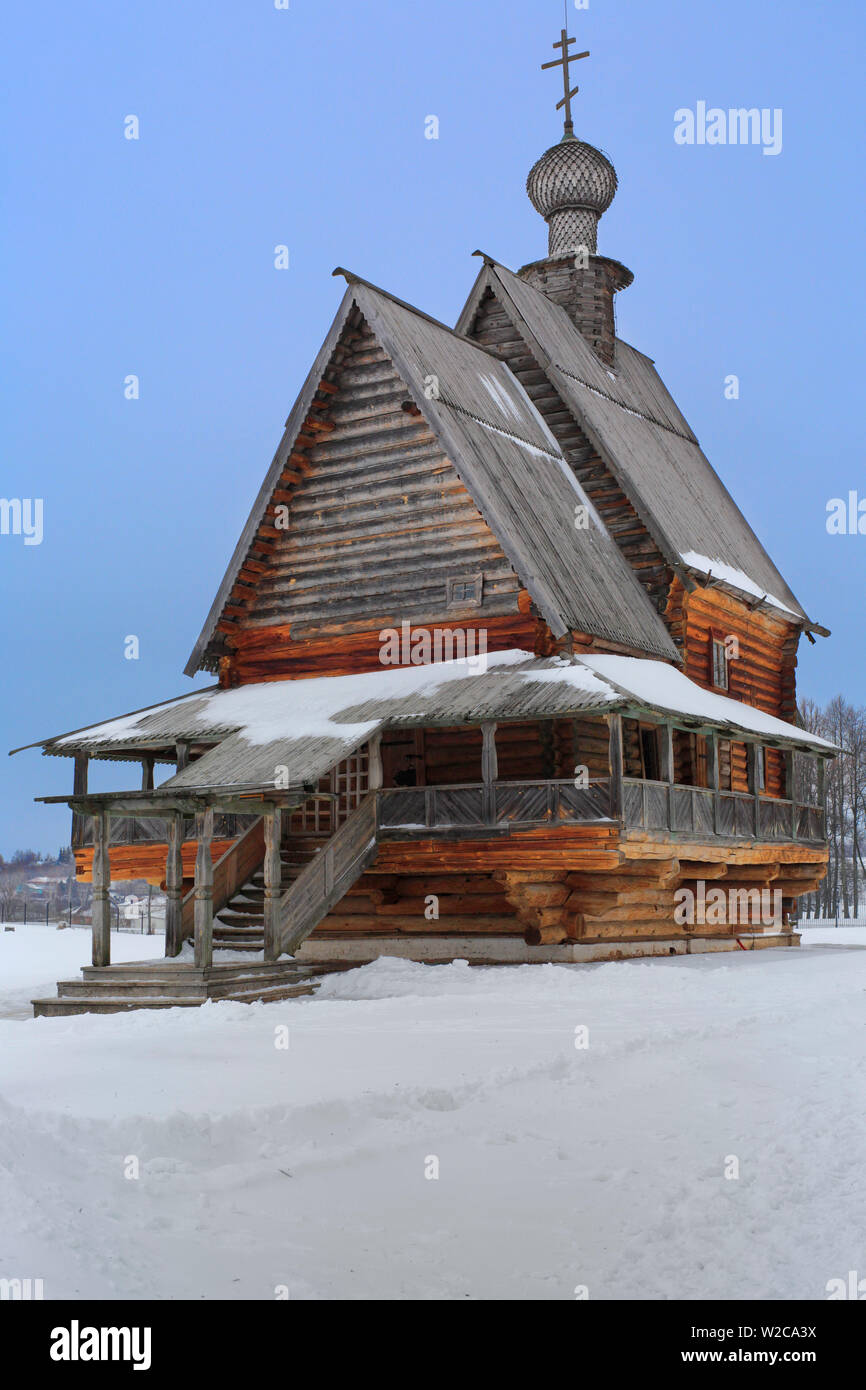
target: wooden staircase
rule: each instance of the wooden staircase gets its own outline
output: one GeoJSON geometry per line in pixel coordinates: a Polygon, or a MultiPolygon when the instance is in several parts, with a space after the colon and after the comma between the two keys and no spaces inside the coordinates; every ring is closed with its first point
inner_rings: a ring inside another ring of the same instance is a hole
{"type": "MultiPolygon", "coordinates": [[[[213,940],[214,951],[225,950],[260,953],[264,950],[264,874],[261,865],[251,877],[214,917],[213,940]]],[[[301,873],[316,857],[328,842],[329,834],[285,836],[281,849],[282,874],[281,879],[282,891],[286,892],[295,882],[301,873]]]]}
{"type": "Polygon", "coordinates": [[[81,980],[58,982],[57,997],[33,1000],[34,1017],[68,1016],[89,1013],[107,1014],[142,1009],[166,1009],[178,1007],[198,1007],[209,1001],[270,1002],[312,994],[317,986],[315,977],[333,967],[304,967],[290,961],[267,964],[252,961],[248,966],[241,962],[199,968],[190,963],[160,960],[104,967],[83,967],[81,980]]]}
{"type": "MultiPolygon", "coordinates": [[[[214,917],[213,949],[248,953],[251,959],[197,966],[191,962],[169,959],[105,967],[83,967],[81,981],[60,981],[56,998],[33,1000],[34,1017],[200,1006],[208,1001],[269,1002],[312,994],[317,986],[315,977],[335,968],[331,965],[301,965],[293,961],[253,959],[254,954],[264,952],[264,871],[259,866],[214,917]]],[[[289,833],[281,847],[281,899],[276,945],[278,955],[289,955],[308,936],[375,857],[378,842],[376,794],[367,795],[334,833],[289,833]]]]}

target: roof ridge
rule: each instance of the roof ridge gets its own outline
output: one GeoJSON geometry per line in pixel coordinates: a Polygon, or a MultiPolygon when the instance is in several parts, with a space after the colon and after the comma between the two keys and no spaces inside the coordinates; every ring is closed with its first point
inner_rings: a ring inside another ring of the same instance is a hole
{"type": "Polygon", "coordinates": [[[338,266],[332,272],[332,276],[342,276],[350,286],[357,284],[383,297],[441,329],[465,344],[469,345],[500,363],[504,360],[496,350],[485,346],[414,305],[380,286],[361,277],[343,267],[338,266]]]}
{"type": "MultiPolygon", "coordinates": [[[[677,429],[652,415],[624,402],[615,396],[581,377],[558,362],[551,362],[556,370],[560,371],[594,394],[606,400],[631,414],[671,433],[693,444],[700,444],[697,438],[692,431],[687,433],[677,429]]],[[[646,358],[650,363],[653,359],[646,358]]]]}

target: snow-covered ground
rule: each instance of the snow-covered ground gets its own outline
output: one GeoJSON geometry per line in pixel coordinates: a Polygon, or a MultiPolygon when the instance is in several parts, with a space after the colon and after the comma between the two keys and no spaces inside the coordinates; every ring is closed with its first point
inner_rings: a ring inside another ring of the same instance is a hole
{"type": "MultiPolygon", "coordinates": [[[[56,925],[18,923],[13,932],[0,928],[0,1019],[32,1017],[31,999],[56,996],[58,980],[79,979],[81,967],[91,963],[92,939],[90,928],[74,927],[58,929],[56,925]]],[[[111,958],[113,963],[143,960],[164,954],[165,936],[111,931],[111,958]]]]}
{"type": "MultiPolygon", "coordinates": [[[[573,1299],[580,1285],[594,1298],[825,1298],[827,1280],[866,1270],[866,1106],[866,951],[845,945],[586,966],[428,967],[391,959],[326,979],[318,996],[269,1005],[224,1004],[155,1013],[0,1022],[0,1276],[45,1279],[45,1296],[271,1299],[282,1285],[293,1299],[573,1299]]],[[[0,934],[0,980],[16,941],[0,934]]]]}

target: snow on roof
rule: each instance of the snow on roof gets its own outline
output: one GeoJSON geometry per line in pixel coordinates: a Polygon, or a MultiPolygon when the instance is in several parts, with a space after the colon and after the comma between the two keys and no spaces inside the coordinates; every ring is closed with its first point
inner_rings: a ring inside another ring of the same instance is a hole
{"type": "Polygon", "coordinates": [[[230,690],[214,688],[46,742],[45,751],[63,753],[85,750],[98,757],[129,753],[185,740],[217,745],[162,785],[168,789],[271,784],[276,766],[291,767],[293,783],[313,781],[383,727],[417,724],[477,724],[486,721],[565,717],[581,712],[648,710],[677,719],[808,749],[834,751],[834,745],[771,715],[695,684],[673,665],[649,659],[607,655],[537,659],[520,649],[446,662],[390,667],[369,673],[247,685],[230,690]]]}
{"type": "Polygon", "coordinates": [[[697,685],[676,668],[663,662],[612,655],[583,656],[580,661],[645,708],[698,720],[708,725],[733,729],[775,740],[780,739],[835,751],[835,745],[758,709],[697,685]]]}
{"type": "Polygon", "coordinates": [[[714,559],[689,550],[681,555],[683,562],[700,573],[722,581],[739,590],[763,600],[801,622],[801,615],[797,614],[793,609],[771,593],[768,593],[745,573],[719,559],[714,559]]]}

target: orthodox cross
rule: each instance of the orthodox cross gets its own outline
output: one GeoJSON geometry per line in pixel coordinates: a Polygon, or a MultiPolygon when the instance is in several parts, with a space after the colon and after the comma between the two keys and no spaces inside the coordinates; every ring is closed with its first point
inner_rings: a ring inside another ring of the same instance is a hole
{"type": "Polygon", "coordinates": [[[564,98],[557,104],[557,111],[565,107],[565,115],[564,128],[567,135],[574,135],[571,105],[572,98],[579,92],[579,86],[570,89],[570,74],[569,69],[571,63],[590,56],[589,50],[578,54],[569,54],[569,47],[577,41],[567,36],[567,29],[562,29],[561,34],[561,40],[553,45],[554,49],[562,49],[562,57],[542,65],[542,71],[562,66],[563,72],[564,98]]]}

